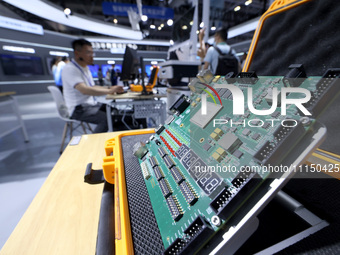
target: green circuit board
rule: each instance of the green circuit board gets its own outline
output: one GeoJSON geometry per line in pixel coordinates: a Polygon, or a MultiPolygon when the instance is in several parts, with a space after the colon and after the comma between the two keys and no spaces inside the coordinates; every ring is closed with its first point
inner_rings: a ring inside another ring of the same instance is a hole
{"type": "Polygon", "coordinates": [[[197,250],[227,222],[252,195],[266,178],[273,174],[273,169],[279,167],[282,172],[289,169],[279,165],[286,156],[304,136],[308,132],[313,132],[314,119],[326,103],[319,99],[330,97],[334,88],[334,79],[339,76],[339,72],[324,75],[330,76],[330,82],[326,82],[324,77],[311,77],[298,80],[290,80],[283,77],[259,77],[251,73],[242,73],[233,78],[206,75],[194,79],[189,85],[192,91],[190,99],[182,95],[171,108],[174,114],[167,119],[165,123],[156,129],[156,133],[139,149],[140,164],[157,222],[167,254],[174,254],[197,250]],[[306,117],[297,105],[285,103],[285,99],[300,99],[305,97],[304,93],[292,92],[286,93],[283,88],[302,88],[311,92],[311,99],[303,106],[313,115],[306,117]],[[236,86],[244,96],[244,114],[234,114],[234,94],[226,85],[236,86]],[[255,114],[255,110],[264,110],[269,109],[276,104],[271,113],[263,115],[255,114]],[[252,91],[251,101],[254,109],[250,108],[248,101],[250,87],[252,91]],[[286,114],[282,114],[283,104],[286,104],[286,114]],[[206,105],[206,113],[201,109],[206,105]],[[277,102],[273,100],[276,94],[277,102]]]}

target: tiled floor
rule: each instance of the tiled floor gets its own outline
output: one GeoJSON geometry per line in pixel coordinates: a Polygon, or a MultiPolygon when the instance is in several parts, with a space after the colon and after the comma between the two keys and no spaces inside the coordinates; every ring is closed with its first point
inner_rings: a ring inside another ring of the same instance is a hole
{"type": "MultiPolygon", "coordinates": [[[[45,180],[47,176],[60,156],[59,152],[64,122],[58,117],[54,102],[50,94],[45,94],[39,94],[20,96],[16,96],[29,138],[29,142],[25,143],[22,131],[18,129],[5,136],[0,139],[0,227],[0,250],[17,224],[45,180]]],[[[12,122],[15,123],[10,106],[5,106],[0,109],[0,131],[12,122]]]]}

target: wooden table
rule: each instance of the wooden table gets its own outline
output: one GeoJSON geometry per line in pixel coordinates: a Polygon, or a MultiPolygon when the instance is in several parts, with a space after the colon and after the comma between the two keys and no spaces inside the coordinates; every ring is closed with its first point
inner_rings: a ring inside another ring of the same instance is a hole
{"type": "Polygon", "coordinates": [[[89,162],[93,163],[92,169],[102,169],[102,162],[105,155],[104,145],[106,141],[119,134],[119,132],[109,133],[83,135],[78,145],[68,145],[56,164],[38,193],[3,247],[0,253],[2,255],[13,255],[17,254],[34,255],[58,255],[63,254],[78,255],[95,254],[101,200],[103,188],[103,184],[90,185],[84,182],[84,176],[86,167],[89,162]]]}
{"type": "Polygon", "coordinates": [[[141,92],[135,92],[127,91],[127,93],[119,94],[110,94],[106,96],[106,99],[110,100],[125,99],[144,100],[148,100],[158,98],[163,98],[167,96],[166,94],[156,94],[156,93],[149,95],[142,95],[141,92]]]}

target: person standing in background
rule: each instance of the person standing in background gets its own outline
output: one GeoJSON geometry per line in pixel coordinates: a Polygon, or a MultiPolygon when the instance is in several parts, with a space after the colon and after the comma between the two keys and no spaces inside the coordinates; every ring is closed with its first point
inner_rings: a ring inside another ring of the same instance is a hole
{"type": "Polygon", "coordinates": [[[111,85],[113,86],[117,85],[117,80],[118,78],[117,73],[115,69],[115,64],[112,64],[112,67],[110,75],[111,85]]]}
{"type": "Polygon", "coordinates": [[[56,86],[60,89],[61,92],[63,93],[62,81],[61,74],[63,67],[69,62],[69,58],[65,56],[63,57],[57,56],[59,57],[54,58],[51,63],[52,65],[52,72],[56,86]]]}
{"type": "Polygon", "coordinates": [[[60,90],[62,93],[62,88],[61,73],[59,71],[59,65],[61,62],[62,58],[59,56],[52,60],[52,72],[55,83],[55,84],[60,90]]]}
{"type": "Polygon", "coordinates": [[[100,86],[103,86],[104,84],[103,76],[102,69],[100,66],[97,73],[98,77],[98,81],[100,86]]]}
{"type": "Polygon", "coordinates": [[[66,56],[64,56],[60,59],[62,60],[58,62],[56,69],[54,73],[55,82],[57,86],[63,94],[63,88],[62,79],[61,75],[63,67],[69,62],[69,58],[66,56]]]}
{"type": "Polygon", "coordinates": [[[111,69],[107,69],[105,77],[105,85],[111,86],[111,69]]]}
{"type": "Polygon", "coordinates": [[[219,57],[219,53],[215,48],[215,47],[219,49],[221,53],[228,54],[229,52],[234,56],[238,63],[235,67],[236,70],[237,68],[238,73],[241,69],[241,67],[240,62],[238,57],[236,54],[235,50],[230,47],[226,42],[228,37],[228,33],[226,28],[221,28],[217,29],[214,35],[214,46],[208,49],[204,59],[204,69],[206,69],[210,68],[213,74],[217,75],[216,71],[218,66],[219,57]]]}

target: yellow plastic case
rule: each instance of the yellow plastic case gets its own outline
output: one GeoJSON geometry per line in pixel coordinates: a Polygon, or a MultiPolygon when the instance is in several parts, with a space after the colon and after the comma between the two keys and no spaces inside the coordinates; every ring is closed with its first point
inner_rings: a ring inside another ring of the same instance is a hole
{"type": "Polygon", "coordinates": [[[114,214],[115,222],[115,254],[122,254],[127,255],[134,254],[130,222],[128,209],[127,192],[126,194],[125,172],[122,151],[121,138],[125,136],[130,136],[154,133],[154,129],[145,129],[141,130],[127,131],[118,134],[113,138],[107,141],[105,145],[106,156],[103,160],[103,173],[106,181],[114,185],[114,208],[115,216],[114,214]]]}
{"type": "MultiPolygon", "coordinates": [[[[103,160],[103,171],[106,181],[114,185],[115,229],[115,254],[134,254],[128,207],[124,169],[121,140],[122,137],[127,136],[150,134],[154,133],[154,129],[145,129],[143,130],[120,132],[113,138],[107,141],[105,146],[106,156],[103,160]]],[[[290,9],[309,1],[311,0],[276,0],[270,7],[261,17],[250,46],[247,58],[242,71],[247,72],[254,55],[261,31],[264,21],[269,17],[276,14],[290,9]]],[[[340,156],[320,149],[318,149],[308,160],[306,163],[310,165],[313,164],[327,164],[335,166],[340,163],[340,156]]],[[[331,168],[327,169],[332,171],[327,173],[340,180],[340,173],[331,168]]],[[[138,85],[133,85],[133,90],[136,91],[142,90],[138,85]]],[[[146,86],[148,88],[152,87],[156,84],[156,79],[154,79],[154,83],[146,86]]]]}

